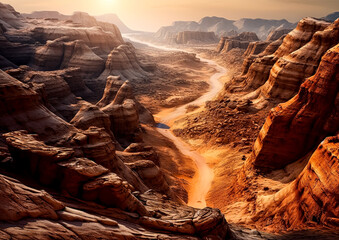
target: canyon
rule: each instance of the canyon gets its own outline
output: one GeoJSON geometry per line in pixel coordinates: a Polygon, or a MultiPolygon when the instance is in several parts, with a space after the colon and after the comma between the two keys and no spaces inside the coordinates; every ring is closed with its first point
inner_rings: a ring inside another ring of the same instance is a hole
{"type": "Polygon", "coordinates": [[[244,18],[236,21],[215,17],[206,17],[197,22],[176,22],[171,26],[166,26],[151,34],[130,30],[114,13],[95,17],[83,12],[65,15],[55,11],[39,11],[28,14],[21,14],[8,4],[0,4],[0,239],[334,239],[338,238],[339,216],[338,200],[339,108],[339,21],[334,13],[321,19],[306,17],[295,24],[288,21],[244,18]]]}

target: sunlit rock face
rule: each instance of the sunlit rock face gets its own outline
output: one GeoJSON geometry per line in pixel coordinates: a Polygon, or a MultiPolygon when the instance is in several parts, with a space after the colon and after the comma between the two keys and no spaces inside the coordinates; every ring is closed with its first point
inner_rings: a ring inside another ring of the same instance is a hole
{"type": "Polygon", "coordinates": [[[285,226],[284,227],[288,229],[296,229],[301,228],[305,224],[321,224],[334,227],[338,226],[337,218],[339,210],[337,194],[339,189],[338,174],[339,167],[338,163],[339,157],[339,136],[326,138],[318,147],[312,155],[307,165],[297,178],[272,196],[270,196],[266,199],[262,198],[257,201],[257,212],[256,219],[262,219],[260,225],[265,226],[269,220],[270,224],[274,224],[278,227],[283,220],[285,226]]]}
{"type": "Polygon", "coordinates": [[[315,75],[307,79],[301,86],[298,94],[287,102],[279,105],[271,111],[254,145],[252,156],[250,160],[256,168],[269,169],[276,169],[281,168],[305,155],[309,151],[316,146],[327,136],[333,135],[339,130],[338,112],[339,70],[338,66],[339,62],[339,45],[337,45],[326,52],[322,59],[315,75]]]}
{"type": "Polygon", "coordinates": [[[275,97],[283,99],[289,99],[298,91],[299,87],[304,80],[306,78],[314,74],[324,53],[330,48],[339,42],[339,19],[322,31],[319,31],[314,34],[310,42],[309,42],[299,49],[286,56],[280,58],[271,69],[269,78],[263,87],[261,91],[264,96],[268,98],[273,98],[275,97]]]}
{"type": "MultiPolygon", "coordinates": [[[[276,62],[280,58],[289,54],[302,47],[311,40],[315,32],[323,30],[330,25],[330,23],[310,18],[305,18],[299,22],[296,28],[292,31],[288,33],[279,47],[272,55],[268,55],[260,57],[255,59],[248,69],[246,75],[244,79],[246,83],[247,87],[258,88],[266,82],[269,77],[270,72],[272,67],[276,62]]],[[[271,44],[270,49],[275,48],[271,44]]]]}

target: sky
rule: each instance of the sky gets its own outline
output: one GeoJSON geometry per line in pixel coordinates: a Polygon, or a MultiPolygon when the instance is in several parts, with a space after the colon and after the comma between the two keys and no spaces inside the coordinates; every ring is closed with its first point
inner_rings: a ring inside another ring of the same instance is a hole
{"type": "Polygon", "coordinates": [[[33,11],[50,10],[54,10],[64,14],[71,14],[75,11],[82,11],[87,12],[91,15],[100,15],[108,13],[115,13],[129,27],[134,30],[151,31],[156,31],[162,26],[171,25],[172,21],[183,20],[188,20],[197,21],[206,16],[213,16],[224,17],[228,19],[237,20],[244,17],[249,18],[281,19],[285,18],[291,22],[297,22],[302,18],[307,16],[322,17],[339,10],[339,0],[4,0],[0,0],[4,3],[10,4],[18,11],[22,13],[30,13],[33,11]]]}

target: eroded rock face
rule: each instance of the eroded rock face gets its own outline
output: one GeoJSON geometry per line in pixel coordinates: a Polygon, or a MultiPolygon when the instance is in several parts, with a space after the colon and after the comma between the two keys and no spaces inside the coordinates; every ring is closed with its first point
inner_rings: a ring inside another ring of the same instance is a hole
{"type": "Polygon", "coordinates": [[[46,45],[39,48],[36,51],[34,59],[34,64],[38,69],[45,70],[54,70],[67,68],[71,67],[75,67],[80,68],[84,76],[91,77],[96,77],[103,71],[104,67],[104,60],[100,57],[95,54],[82,40],[77,40],[69,42],[68,43],[67,38],[63,37],[52,41],[47,41],[46,45]]]}
{"type": "Polygon", "coordinates": [[[339,42],[339,19],[322,31],[319,31],[314,34],[311,41],[299,49],[286,56],[280,58],[271,69],[269,78],[262,88],[261,93],[267,98],[273,98],[290,99],[298,90],[300,85],[304,80],[306,78],[314,74],[324,53],[330,48],[339,42]]]}
{"type": "MultiPolygon", "coordinates": [[[[106,166],[111,167],[114,163],[104,162],[103,156],[93,155],[93,151],[88,151],[87,146],[99,148],[101,147],[92,140],[88,139],[89,145],[83,147],[85,155],[90,158],[95,159],[96,163],[88,159],[80,158],[75,158],[76,152],[71,148],[57,147],[49,146],[37,140],[32,136],[23,131],[19,131],[4,134],[7,143],[12,156],[13,156],[17,169],[28,170],[32,176],[37,176],[40,183],[51,186],[57,186],[65,191],[75,197],[82,197],[86,200],[97,201],[105,205],[117,207],[139,213],[143,215],[148,215],[142,204],[128,191],[129,187],[127,183],[123,184],[123,180],[117,175],[109,172],[110,171],[102,166],[106,166]],[[117,201],[112,199],[120,199],[117,201]]],[[[87,132],[85,132],[89,138],[94,138],[87,132]]],[[[113,154],[114,151],[108,150],[113,154]]],[[[92,133],[95,130],[91,129],[92,133]]]]}
{"type": "MultiPolygon", "coordinates": [[[[312,18],[305,18],[299,22],[296,28],[292,31],[287,34],[284,38],[282,43],[276,51],[271,55],[264,56],[259,58],[256,58],[250,66],[244,79],[247,87],[257,88],[265,83],[267,80],[272,67],[276,62],[280,58],[289,54],[300,48],[310,41],[314,33],[318,31],[324,30],[330,23],[324,21],[320,21],[312,18]]],[[[270,48],[273,46],[269,46],[270,48]]]]}
{"type": "Polygon", "coordinates": [[[289,32],[293,30],[291,29],[278,29],[271,31],[268,36],[267,35],[266,41],[274,41],[278,40],[282,36],[289,33],[289,32]]]}
{"type": "Polygon", "coordinates": [[[28,44],[17,42],[11,42],[8,38],[0,26],[0,55],[2,59],[2,63],[0,67],[2,69],[14,67],[21,65],[27,65],[30,61],[34,54],[34,47],[28,44]]]}
{"type": "Polygon", "coordinates": [[[101,55],[101,54],[110,52],[113,49],[123,43],[121,40],[121,36],[115,33],[109,32],[104,31],[101,27],[90,27],[92,28],[85,27],[81,27],[73,28],[69,27],[53,26],[48,26],[44,27],[37,27],[32,30],[32,37],[37,41],[44,43],[50,40],[54,40],[66,36],[68,37],[70,41],[82,40],[87,46],[91,47],[98,47],[96,54],[101,55]]]}
{"type": "Polygon", "coordinates": [[[213,43],[217,41],[217,39],[214,32],[208,32],[190,31],[186,31],[182,32],[179,32],[176,37],[176,43],[180,44],[199,43],[213,43]]]}
{"type": "Polygon", "coordinates": [[[250,43],[250,42],[257,41],[259,40],[256,34],[252,32],[244,32],[236,36],[230,37],[223,37],[221,38],[217,47],[216,51],[220,53],[223,52],[225,53],[228,52],[234,48],[247,49],[250,43]]]}
{"type": "Polygon", "coordinates": [[[123,85],[124,81],[118,76],[108,76],[106,82],[106,84],[104,92],[102,97],[98,102],[96,105],[99,107],[103,107],[108,105],[112,102],[113,102],[116,95],[122,85],[123,85]]]}
{"type": "Polygon", "coordinates": [[[139,116],[137,108],[135,103],[132,99],[125,95],[125,90],[130,88],[128,84],[124,84],[120,89],[116,96],[114,101],[110,104],[100,109],[109,116],[111,123],[111,127],[112,131],[116,137],[126,137],[129,139],[134,138],[135,134],[139,131],[139,116]]]}
{"type": "MultiPolygon", "coordinates": [[[[229,239],[232,235],[223,216],[218,210],[207,208],[201,210],[192,208],[169,201],[162,196],[151,191],[138,196],[138,201],[134,196],[134,200],[145,204],[144,209],[148,215],[141,215],[120,210],[116,208],[108,208],[97,204],[77,201],[63,197],[64,203],[56,200],[50,195],[43,191],[39,191],[24,185],[17,180],[0,175],[0,187],[7,195],[0,195],[2,204],[1,214],[1,220],[10,222],[1,223],[0,236],[5,239],[14,238],[23,239],[47,239],[51,238],[76,239],[85,239],[89,236],[93,239],[141,239],[154,239],[158,238],[165,239],[203,239],[207,238],[218,239],[229,239]]],[[[109,188],[109,184],[119,185],[120,181],[113,176],[104,175],[98,181],[86,187],[99,187],[103,190],[109,188]]],[[[76,175],[92,173],[81,166],[74,165],[68,169],[76,175]]],[[[118,194],[122,196],[121,192],[114,192],[112,187],[107,193],[112,194],[118,194]]],[[[103,195],[100,197],[109,199],[109,196],[103,195]]]]}
{"type": "Polygon", "coordinates": [[[57,141],[61,138],[68,138],[70,133],[76,131],[74,127],[52,113],[42,104],[41,98],[37,92],[31,90],[29,86],[10,76],[4,72],[0,70],[0,87],[2,95],[0,105],[1,116],[0,121],[0,128],[2,132],[7,132],[21,129],[25,129],[32,133],[38,133],[41,139],[52,141],[57,141]]]}
{"type": "MultiPolygon", "coordinates": [[[[103,97],[98,103],[97,105],[102,107],[100,109],[110,117],[112,131],[116,137],[120,137],[130,139],[135,139],[136,135],[139,130],[139,123],[154,124],[154,119],[151,113],[136,100],[133,93],[132,87],[129,81],[124,82],[116,93],[117,85],[121,82],[119,79],[112,77],[107,78],[107,82],[103,97]]],[[[126,143],[122,144],[126,146],[126,143]]]]}
{"type": "Polygon", "coordinates": [[[275,224],[279,227],[279,222],[284,221],[286,229],[296,229],[301,228],[305,224],[323,224],[329,226],[338,227],[338,222],[337,217],[339,213],[338,200],[337,194],[339,189],[338,176],[338,171],[339,167],[338,163],[339,157],[339,136],[326,138],[318,147],[312,155],[307,165],[298,177],[281,190],[272,196],[268,200],[260,199],[257,200],[258,213],[256,217],[263,219],[261,224],[265,225],[265,219],[270,219],[270,224],[275,224]]]}
{"type": "Polygon", "coordinates": [[[142,69],[141,64],[137,58],[133,44],[127,43],[117,47],[112,50],[108,56],[105,67],[104,71],[99,78],[99,79],[103,81],[110,75],[119,76],[124,80],[143,79],[148,74],[142,69]]]}
{"type": "Polygon", "coordinates": [[[250,160],[256,168],[264,168],[275,169],[283,167],[305,155],[306,153],[319,144],[324,137],[335,133],[339,130],[338,111],[339,71],[338,73],[339,57],[339,45],[336,46],[327,51],[323,57],[315,75],[307,80],[302,84],[298,94],[289,101],[278,106],[271,111],[254,145],[252,156],[250,160]]]}
{"type": "Polygon", "coordinates": [[[21,219],[29,217],[32,218],[43,218],[50,219],[54,220],[58,218],[56,211],[61,210],[65,208],[64,204],[56,200],[49,194],[44,191],[40,191],[33,189],[21,184],[14,182],[14,179],[8,178],[3,175],[0,175],[0,200],[1,204],[0,209],[0,221],[17,221],[21,219]]]}
{"type": "Polygon", "coordinates": [[[21,20],[22,20],[22,16],[11,6],[7,4],[0,3],[0,25],[1,23],[4,28],[19,28],[24,26],[24,25],[21,20]]]}
{"type": "MultiPolygon", "coordinates": [[[[75,115],[79,108],[77,105],[77,101],[76,97],[72,92],[70,87],[64,77],[70,76],[64,71],[33,71],[28,68],[20,68],[18,69],[8,71],[8,73],[20,79],[23,83],[30,84],[41,85],[41,91],[43,91],[46,96],[47,100],[53,107],[52,111],[67,120],[70,120],[75,115]]],[[[84,86],[83,86],[85,91],[88,89],[84,86]]],[[[73,72],[70,69],[68,72],[69,73],[73,72]]],[[[81,85],[80,81],[77,85],[81,85]]],[[[70,80],[72,77],[67,78],[70,80]]]]}
{"type": "Polygon", "coordinates": [[[257,55],[264,51],[266,48],[270,43],[271,42],[265,41],[259,41],[257,42],[250,42],[248,47],[245,52],[244,55],[246,57],[253,55],[257,55]]]}
{"type": "Polygon", "coordinates": [[[111,123],[108,115],[101,111],[98,106],[96,106],[86,102],[82,102],[82,106],[78,112],[70,122],[73,125],[79,129],[87,130],[89,127],[94,126],[100,128],[104,128],[107,133],[114,139],[114,136],[111,130],[111,123]]]}

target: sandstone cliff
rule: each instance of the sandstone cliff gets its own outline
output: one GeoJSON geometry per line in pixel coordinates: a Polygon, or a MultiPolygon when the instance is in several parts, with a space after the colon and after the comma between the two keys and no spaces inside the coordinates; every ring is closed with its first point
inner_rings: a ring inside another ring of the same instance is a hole
{"type": "Polygon", "coordinates": [[[279,222],[284,222],[284,228],[291,229],[301,229],[306,225],[322,224],[328,226],[337,227],[339,210],[338,205],[337,190],[339,189],[338,180],[339,137],[328,137],[321,143],[312,155],[307,165],[297,178],[271,197],[262,197],[257,200],[257,212],[256,219],[262,219],[260,224],[264,226],[268,223],[266,219],[270,219],[270,224],[275,224],[279,229],[279,222]]]}
{"type": "Polygon", "coordinates": [[[261,92],[265,97],[287,99],[291,98],[298,90],[300,85],[304,80],[306,78],[314,74],[324,53],[330,48],[339,42],[339,19],[323,30],[315,33],[309,42],[299,49],[279,59],[272,68],[270,72],[270,75],[266,83],[262,86],[261,92]]]}
{"type": "Polygon", "coordinates": [[[255,56],[246,63],[244,67],[243,74],[240,78],[242,82],[240,89],[250,89],[248,88],[256,89],[264,84],[268,79],[270,75],[270,72],[274,64],[282,57],[286,56],[302,47],[309,42],[317,31],[322,31],[331,24],[324,21],[317,20],[312,18],[305,18],[299,22],[296,28],[287,34],[283,39],[282,43],[281,42],[282,39],[278,40],[267,46],[267,51],[262,52],[262,56],[255,56]],[[275,49],[274,53],[271,52],[275,49]],[[276,48],[279,45],[277,49],[276,48]]]}
{"type": "Polygon", "coordinates": [[[44,70],[55,70],[67,68],[72,67],[76,67],[80,68],[84,76],[89,77],[96,77],[103,71],[104,67],[104,60],[100,57],[95,54],[82,40],[68,41],[68,38],[63,37],[52,41],[47,41],[46,45],[41,47],[37,48],[34,58],[33,65],[39,69],[44,70]]]}
{"type": "Polygon", "coordinates": [[[214,33],[215,32],[208,32],[190,31],[186,31],[182,32],[179,32],[176,37],[176,43],[179,44],[191,44],[198,43],[196,44],[203,43],[213,43],[217,41],[217,39],[214,33]]]}
{"type": "Polygon", "coordinates": [[[315,147],[327,136],[335,133],[339,130],[337,110],[338,106],[339,74],[338,70],[339,58],[339,45],[337,45],[326,52],[321,61],[316,74],[312,77],[306,80],[301,86],[298,94],[287,102],[279,105],[271,111],[254,145],[253,153],[250,160],[256,168],[267,168],[274,169],[283,167],[292,162],[300,158],[315,147]]]}

